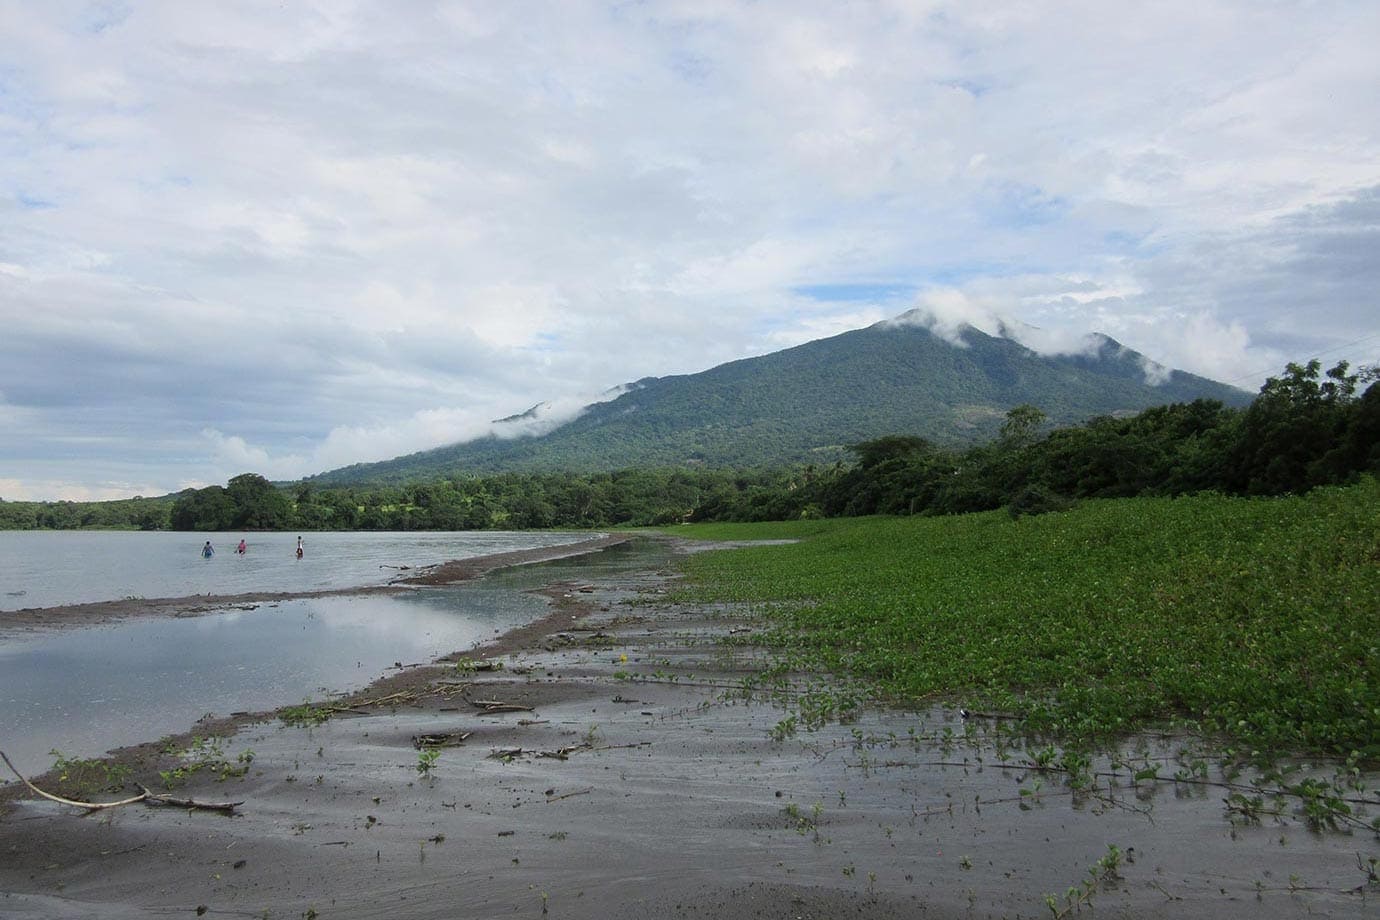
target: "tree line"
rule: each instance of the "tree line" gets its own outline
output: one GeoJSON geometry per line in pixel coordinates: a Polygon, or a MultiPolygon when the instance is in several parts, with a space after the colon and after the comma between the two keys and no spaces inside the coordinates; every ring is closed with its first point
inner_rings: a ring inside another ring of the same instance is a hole
{"type": "Polygon", "coordinates": [[[592,473],[520,473],[449,477],[405,485],[320,487],[309,480],[281,487],[252,472],[233,477],[226,485],[186,490],[174,496],[95,503],[0,502],[0,529],[107,527],[208,531],[303,530],[463,530],[664,525],[687,521],[739,521],[878,514],[952,514],[1006,507],[1016,514],[1058,510],[1081,498],[1185,494],[1206,491],[1252,495],[1296,493],[1380,471],[1380,386],[1375,368],[1352,374],[1344,361],[1324,373],[1315,359],[1269,379],[1249,407],[1235,410],[1211,399],[1163,406],[1125,417],[1098,417],[1081,426],[1048,430],[1044,413],[1030,404],[1011,409],[995,441],[965,449],[944,449],[912,435],[892,435],[851,446],[854,462],[829,466],[733,470],[699,467],[652,468],[592,473]]]}

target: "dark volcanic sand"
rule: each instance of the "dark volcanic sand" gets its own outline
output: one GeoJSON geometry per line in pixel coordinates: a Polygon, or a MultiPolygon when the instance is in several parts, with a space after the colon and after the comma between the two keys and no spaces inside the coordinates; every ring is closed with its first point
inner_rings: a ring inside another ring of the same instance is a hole
{"type": "MultiPolygon", "coordinates": [[[[224,725],[226,754],[256,753],[248,776],[222,782],[198,773],[176,793],[207,801],[244,800],[236,817],[138,804],[91,815],[5,789],[14,803],[0,819],[0,917],[113,918],[192,916],[363,918],[619,918],[1052,917],[1043,895],[1064,896],[1115,843],[1129,858],[1092,894],[1092,917],[1380,917],[1380,894],[1358,869],[1357,858],[1380,855],[1374,835],[1313,834],[1293,817],[1235,829],[1223,817],[1221,789],[1163,786],[1153,795],[1122,786],[1077,800],[1052,777],[1002,762],[984,745],[910,740],[963,725],[953,713],[869,710],[857,721],[773,741],[769,731],[787,714],[770,701],[734,692],[757,667],[754,653],[717,643],[726,633],[756,628],[742,611],[678,606],[658,600],[671,576],[662,570],[601,578],[592,562],[589,571],[553,570],[552,616],[468,657],[502,658],[504,669],[473,672],[442,666],[406,670],[356,695],[357,702],[402,690],[429,691],[415,702],[342,714],[311,729],[245,717],[224,725]],[[443,748],[430,777],[419,774],[415,734],[470,731],[462,745],[443,748]],[[484,714],[473,701],[520,703],[532,710],[484,714]]],[[[147,746],[117,752],[152,787],[167,757],[147,746]]]]}

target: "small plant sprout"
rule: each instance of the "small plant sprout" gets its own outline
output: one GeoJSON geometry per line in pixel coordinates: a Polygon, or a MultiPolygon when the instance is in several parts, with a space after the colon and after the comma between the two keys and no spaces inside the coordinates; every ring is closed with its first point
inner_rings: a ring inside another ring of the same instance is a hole
{"type": "Polygon", "coordinates": [[[430,777],[440,756],[440,750],[433,748],[425,748],[418,752],[417,759],[416,769],[419,775],[430,777]]]}

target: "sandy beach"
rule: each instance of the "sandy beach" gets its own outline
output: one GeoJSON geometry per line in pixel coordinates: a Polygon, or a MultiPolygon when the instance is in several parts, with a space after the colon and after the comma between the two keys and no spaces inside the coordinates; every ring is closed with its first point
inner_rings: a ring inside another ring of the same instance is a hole
{"type": "MultiPolygon", "coordinates": [[[[189,773],[172,793],[202,802],[239,802],[232,815],[140,803],[92,813],[35,797],[10,777],[0,793],[0,917],[48,918],[242,917],[895,918],[1104,916],[1117,917],[1380,917],[1363,858],[1378,855],[1375,835],[1312,831],[1288,814],[1246,826],[1229,823],[1216,786],[1106,779],[1092,794],[1075,794],[1019,751],[997,752],[953,709],[867,708],[851,723],[782,731],[786,699],[829,683],[799,674],[778,693],[744,692],[744,682],[764,666],[758,651],[720,641],[762,628],[747,611],[669,604],[676,555],[697,548],[665,540],[663,562],[631,574],[601,577],[598,556],[622,537],[577,548],[590,554],[588,568],[552,568],[548,616],[479,650],[397,672],[344,700],[320,724],[287,724],[263,712],[198,725],[177,739],[123,749],[112,756],[155,792],[195,737],[213,736],[227,765],[252,750],[245,774],[220,780],[210,768],[189,773]]],[[[486,559],[425,576],[442,582],[537,558],[486,559]]],[[[226,599],[196,599],[195,605],[159,605],[157,615],[209,613],[226,599]]],[[[1175,739],[1143,738],[1145,756],[1168,756],[1175,739]]],[[[67,611],[25,625],[45,629],[77,614],[67,611]]],[[[143,607],[109,616],[150,615],[143,607]]],[[[33,778],[51,789],[57,776],[33,778]]]]}

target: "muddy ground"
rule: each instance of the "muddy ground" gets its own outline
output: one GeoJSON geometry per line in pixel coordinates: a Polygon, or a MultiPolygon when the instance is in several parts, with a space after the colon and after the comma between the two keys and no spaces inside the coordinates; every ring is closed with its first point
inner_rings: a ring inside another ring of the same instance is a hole
{"type": "MultiPolygon", "coordinates": [[[[1233,917],[1380,917],[1380,889],[1366,878],[1366,860],[1380,855],[1374,833],[1313,832],[1291,812],[1236,826],[1226,818],[1223,789],[1209,783],[1131,782],[1131,769],[1108,769],[1092,793],[1074,794],[1021,750],[1001,751],[988,740],[983,718],[939,707],[921,712],[869,707],[856,721],[789,733],[791,710],[771,694],[743,694],[743,682],[761,669],[757,653],[719,641],[760,628],[744,611],[675,605],[661,598],[674,577],[670,565],[610,574],[594,556],[587,571],[553,568],[552,616],[464,659],[503,664],[489,671],[447,663],[406,671],[357,694],[325,723],[299,726],[250,715],[196,730],[225,734],[216,756],[228,766],[253,750],[245,776],[220,780],[202,768],[176,787],[175,794],[201,801],[241,801],[234,815],[136,804],[92,814],[29,796],[11,782],[0,794],[12,801],[0,819],[0,917],[141,918],[185,915],[285,918],[666,918],[1233,917]],[[440,748],[428,770],[414,738],[469,733],[440,748]]],[[[178,762],[155,745],[118,752],[142,782],[161,790],[158,772],[178,762]]],[[[1147,738],[1127,742],[1147,758],[1169,758],[1175,739],[1147,738]]]]}

